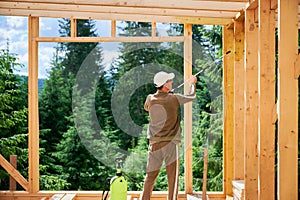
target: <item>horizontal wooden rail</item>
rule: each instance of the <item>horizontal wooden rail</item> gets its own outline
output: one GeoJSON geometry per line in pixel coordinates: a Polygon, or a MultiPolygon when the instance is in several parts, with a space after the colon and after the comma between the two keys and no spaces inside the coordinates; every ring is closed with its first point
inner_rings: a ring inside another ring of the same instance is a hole
{"type": "Polygon", "coordinates": [[[82,19],[105,20],[129,21],[143,22],[147,22],[168,23],[175,23],[182,24],[186,23],[191,24],[219,25],[226,25],[232,23],[232,18],[203,17],[189,16],[160,16],[146,15],[142,16],[141,14],[115,14],[101,13],[79,12],[74,13],[70,11],[57,11],[29,10],[25,10],[13,8],[2,8],[0,5],[0,15],[7,16],[25,16],[40,17],[63,18],[73,18],[75,14],[77,19],[82,19]]]}
{"type": "MultiPolygon", "coordinates": [[[[80,200],[98,200],[102,198],[102,191],[39,191],[38,193],[34,193],[34,194],[23,191],[16,191],[12,192],[4,191],[0,191],[0,200],[16,199],[29,200],[48,200],[56,194],[64,194],[60,196],[62,199],[66,196],[70,197],[73,193],[77,195],[73,199],[80,200]]],[[[152,195],[151,200],[166,200],[168,193],[167,191],[154,191],[152,195]]],[[[207,192],[207,194],[210,200],[224,200],[226,199],[226,195],[221,192],[207,192]]],[[[131,200],[138,200],[140,197],[141,191],[128,191],[127,194],[128,197],[131,197],[131,200]]],[[[187,195],[184,191],[180,191],[178,196],[178,200],[187,200],[187,195]]],[[[192,193],[196,195],[201,195],[201,192],[197,193],[192,193]]]]}
{"type": "Polygon", "coordinates": [[[148,37],[144,36],[146,37],[39,37],[35,39],[38,42],[183,42],[184,40],[184,36],[172,36],[152,37],[148,37]]]}
{"type": "Polygon", "coordinates": [[[27,191],[29,191],[29,184],[27,180],[19,173],[19,171],[14,168],[0,153],[0,164],[14,179],[27,191]]]}

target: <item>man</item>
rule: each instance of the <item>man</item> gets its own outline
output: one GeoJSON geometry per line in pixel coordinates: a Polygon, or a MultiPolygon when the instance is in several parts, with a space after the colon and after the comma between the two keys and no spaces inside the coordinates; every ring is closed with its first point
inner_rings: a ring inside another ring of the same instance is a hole
{"type": "Polygon", "coordinates": [[[195,83],[197,82],[197,78],[193,76],[188,80],[191,82],[191,92],[187,95],[175,94],[169,93],[172,89],[172,81],[175,77],[174,73],[168,73],[161,71],[154,75],[154,84],[157,89],[157,93],[148,95],[144,105],[144,109],[149,112],[150,117],[150,121],[147,132],[147,137],[149,140],[147,171],[144,183],[143,191],[140,200],[149,200],[157,177],[164,161],[165,162],[168,181],[168,200],[176,200],[178,192],[179,162],[179,144],[181,140],[181,134],[180,119],[178,115],[179,106],[195,99],[195,83]]]}

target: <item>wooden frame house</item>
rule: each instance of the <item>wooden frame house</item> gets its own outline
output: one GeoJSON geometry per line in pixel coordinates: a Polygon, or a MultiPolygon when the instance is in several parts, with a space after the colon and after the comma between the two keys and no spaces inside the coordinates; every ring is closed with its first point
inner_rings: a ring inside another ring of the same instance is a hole
{"type": "MultiPolygon", "coordinates": [[[[27,200],[48,199],[56,195],[63,199],[91,200],[100,198],[102,192],[88,191],[39,191],[39,127],[38,104],[38,44],[44,42],[173,42],[177,41],[184,42],[184,78],[192,76],[192,24],[217,25],[223,26],[223,52],[232,51],[223,60],[224,124],[223,146],[224,150],[224,186],[223,192],[208,193],[210,199],[215,200],[229,199],[270,200],[278,199],[283,200],[298,200],[298,192],[298,79],[300,72],[300,58],[298,54],[298,36],[300,4],[299,0],[172,0],[165,1],[145,0],[0,0],[0,15],[7,16],[28,16],[28,39],[29,117],[29,137],[28,141],[29,159],[29,179],[25,179],[0,153],[0,165],[23,187],[25,191],[0,191],[0,200],[21,199],[27,200]],[[71,37],[39,37],[39,17],[66,18],[71,18],[71,37]],[[76,19],[111,20],[111,37],[77,37],[76,30],[76,19]],[[116,21],[131,21],[152,22],[152,37],[117,37],[116,32],[116,21]],[[156,24],[162,22],[184,24],[184,35],[174,37],[168,36],[156,36],[156,24]],[[278,72],[275,71],[275,51],[278,51],[278,72]],[[275,31],[276,27],[278,31],[278,50],[275,43],[275,31]],[[243,190],[240,197],[235,196],[237,190],[243,190]],[[275,150],[279,153],[275,161],[275,150]],[[275,135],[278,139],[277,146],[275,142],[275,135]],[[278,127],[275,132],[276,122],[278,127]],[[277,164],[277,172],[274,171],[277,164]]],[[[187,195],[192,193],[192,127],[192,105],[188,103],[185,107],[184,116],[184,131],[187,136],[184,142],[186,147],[185,158],[185,191],[180,193],[179,200],[185,200],[187,195]]],[[[158,192],[153,195],[155,200],[166,199],[168,193],[158,192]]],[[[128,199],[137,199],[140,192],[128,191],[128,199]]]]}

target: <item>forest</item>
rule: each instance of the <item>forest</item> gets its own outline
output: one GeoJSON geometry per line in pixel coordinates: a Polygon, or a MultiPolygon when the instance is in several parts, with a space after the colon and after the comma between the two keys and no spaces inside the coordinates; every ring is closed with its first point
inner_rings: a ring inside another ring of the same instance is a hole
{"type": "MultiPolygon", "coordinates": [[[[143,106],[147,95],[156,91],[152,82],[154,74],[161,70],[175,73],[176,77],[173,84],[175,86],[183,82],[183,43],[177,42],[170,43],[166,42],[145,43],[120,43],[119,48],[120,55],[107,67],[103,65],[103,49],[100,43],[56,43],[56,52],[53,56],[48,78],[42,81],[43,84],[39,91],[40,159],[40,190],[103,190],[108,177],[113,177],[116,172],[116,159],[123,158],[123,172],[128,181],[128,191],[142,191],[145,173],[148,145],[146,133],[149,117],[143,106]]],[[[223,191],[223,143],[222,139],[223,129],[222,64],[222,26],[213,26],[193,25],[193,75],[203,68],[207,69],[198,76],[197,89],[197,97],[193,104],[193,190],[202,191],[203,165],[203,149],[208,147],[209,157],[208,162],[207,187],[208,191],[223,191]]],[[[28,146],[27,142],[28,132],[28,88],[27,77],[17,75],[12,71],[18,66],[23,66],[18,61],[17,57],[10,53],[7,48],[0,51],[0,127],[1,131],[0,140],[0,152],[8,161],[10,155],[18,155],[18,169],[23,176],[28,178],[28,146]]],[[[123,22],[123,26],[119,27],[121,36],[151,36],[151,23],[129,22],[123,22]]],[[[77,31],[79,36],[97,37],[94,20],[77,20],[77,31]]],[[[167,176],[163,167],[155,184],[154,191],[167,191],[167,176]]],[[[70,19],[60,19],[59,24],[59,32],[62,37],[70,35],[70,19]]],[[[184,191],[184,145],[181,145],[181,157],[179,190],[184,191]]],[[[0,190],[7,190],[9,186],[9,174],[0,168],[0,190]]],[[[183,35],[183,26],[179,24],[168,24],[168,35],[183,35]]],[[[180,117],[183,118],[183,106],[180,110],[180,117]]],[[[182,88],[175,92],[184,93],[182,88]]]]}

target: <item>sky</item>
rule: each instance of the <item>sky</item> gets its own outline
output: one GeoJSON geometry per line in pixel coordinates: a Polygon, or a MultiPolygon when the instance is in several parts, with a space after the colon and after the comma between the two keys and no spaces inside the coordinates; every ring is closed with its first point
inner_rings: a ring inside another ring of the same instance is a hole
{"type": "MultiPolygon", "coordinates": [[[[16,17],[0,16],[0,49],[7,49],[9,46],[9,52],[17,56],[18,62],[24,65],[24,67],[15,70],[15,73],[23,75],[28,75],[28,17],[16,17]]],[[[58,43],[49,43],[40,42],[39,45],[39,78],[47,78],[48,72],[51,68],[51,60],[55,52],[55,47],[58,43]]],[[[58,19],[52,18],[40,18],[40,36],[50,37],[54,37],[59,36],[58,27],[58,19]]],[[[111,64],[113,58],[115,58],[119,55],[118,50],[118,43],[102,43],[104,60],[103,61],[104,66],[111,64]]],[[[96,30],[104,30],[104,32],[97,31],[99,36],[109,36],[110,32],[110,21],[100,21],[96,23],[96,30]]]]}
{"type": "MultiPolygon", "coordinates": [[[[16,69],[15,73],[23,75],[28,75],[28,17],[4,16],[0,16],[0,49],[7,49],[9,46],[9,52],[17,56],[18,58],[18,62],[24,65],[24,67],[20,69],[16,69]]],[[[48,72],[51,68],[51,60],[55,52],[55,47],[58,43],[49,43],[39,42],[39,78],[47,78],[48,72]]],[[[59,32],[58,19],[54,18],[40,18],[40,36],[50,37],[54,37],[59,36],[59,32]]],[[[102,43],[101,45],[103,49],[103,66],[109,66],[113,59],[119,55],[118,49],[119,43],[102,43]]],[[[110,28],[111,26],[110,21],[102,21],[98,20],[96,23],[97,34],[100,36],[110,36],[110,28]],[[102,32],[98,31],[102,29],[102,32]]],[[[160,35],[166,35],[166,28],[162,25],[158,25],[157,28],[160,35]]],[[[121,22],[117,22],[117,27],[121,26],[121,22]]]]}

